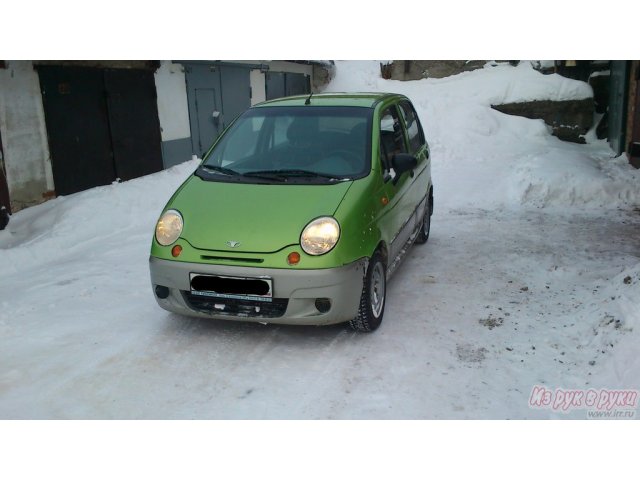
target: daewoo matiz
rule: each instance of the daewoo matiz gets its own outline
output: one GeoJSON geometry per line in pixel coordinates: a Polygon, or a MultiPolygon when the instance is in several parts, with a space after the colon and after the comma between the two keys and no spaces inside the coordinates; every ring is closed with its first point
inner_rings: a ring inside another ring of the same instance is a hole
{"type": "Polygon", "coordinates": [[[181,185],[165,207],[157,223],[150,256],[151,281],[156,300],[162,308],[180,314],[212,318],[287,324],[320,325],[347,322],[357,331],[373,331],[380,325],[384,313],[387,281],[412,243],[425,243],[429,237],[433,200],[429,149],[417,113],[408,98],[398,94],[336,93],[283,98],[254,106],[237,118],[208,150],[196,171],[181,185]]]}

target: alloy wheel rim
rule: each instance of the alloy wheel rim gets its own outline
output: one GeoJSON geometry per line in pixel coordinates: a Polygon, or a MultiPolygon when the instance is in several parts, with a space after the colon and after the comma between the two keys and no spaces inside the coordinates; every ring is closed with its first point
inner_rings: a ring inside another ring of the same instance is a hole
{"type": "Polygon", "coordinates": [[[384,270],[382,264],[378,262],[374,265],[372,273],[370,293],[370,302],[373,315],[377,318],[380,316],[384,305],[385,293],[385,283],[384,270]]]}

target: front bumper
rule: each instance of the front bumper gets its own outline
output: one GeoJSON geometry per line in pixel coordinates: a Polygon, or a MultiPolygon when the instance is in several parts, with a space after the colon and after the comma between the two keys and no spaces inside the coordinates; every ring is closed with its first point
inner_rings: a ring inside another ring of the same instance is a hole
{"type": "Polygon", "coordinates": [[[367,259],[362,259],[341,267],[326,269],[305,270],[299,269],[279,269],[216,265],[173,261],[161,259],[152,256],[149,261],[152,286],[156,300],[162,308],[175,313],[206,318],[249,321],[268,323],[308,325],[325,325],[349,321],[357,315],[367,264],[367,259]],[[191,295],[190,273],[238,277],[271,277],[273,281],[273,301],[268,304],[241,300],[203,298],[191,295]],[[331,308],[323,313],[316,306],[316,299],[329,299],[331,308]],[[168,293],[165,299],[157,296],[157,286],[168,287],[168,293]]]}

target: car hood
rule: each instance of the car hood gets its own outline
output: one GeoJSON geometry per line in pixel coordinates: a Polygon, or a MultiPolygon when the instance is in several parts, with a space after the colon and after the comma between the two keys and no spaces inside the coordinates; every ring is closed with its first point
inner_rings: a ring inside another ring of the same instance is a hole
{"type": "Polygon", "coordinates": [[[289,245],[298,244],[302,229],[314,218],[333,215],[353,182],[349,181],[326,185],[268,184],[255,184],[212,182],[193,176],[178,193],[169,206],[180,211],[185,222],[181,237],[196,248],[217,251],[267,253],[278,251],[289,245]]]}

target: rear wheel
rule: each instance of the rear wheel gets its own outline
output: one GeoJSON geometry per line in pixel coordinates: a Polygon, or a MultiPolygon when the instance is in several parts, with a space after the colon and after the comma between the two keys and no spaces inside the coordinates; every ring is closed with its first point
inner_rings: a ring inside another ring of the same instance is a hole
{"type": "Polygon", "coordinates": [[[419,244],[423,244],[427,242],[429,238],[432,209],[432,197],[429,195],[425,211],[424,217],[416,238],[415,243],[419,244]]]}
{"type": "Polygon", "coordinates": [[[364,283],[357,317],[349,322],[350,327],[354,330],[360,332],[370,332],[375,330],[380,326],[384,313],[386,294],[386,266],[382,256],[378,251],[371,258],[364,283]]]}

